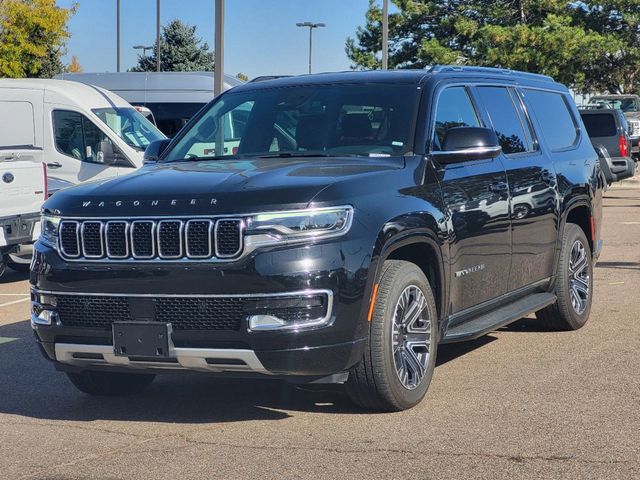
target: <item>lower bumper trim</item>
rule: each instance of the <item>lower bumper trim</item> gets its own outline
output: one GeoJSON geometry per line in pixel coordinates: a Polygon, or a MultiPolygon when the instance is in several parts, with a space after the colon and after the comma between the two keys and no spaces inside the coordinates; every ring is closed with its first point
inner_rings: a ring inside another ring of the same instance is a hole
{"type": "Polygon", "coordinates": [[[61,343],[55,343],[55,350],[56,360],[61,363],[83,368],[111,366],[135,369],[158,369],[189,370],[211,372],[233,371],[240,372],[253,372],[265,374],[270,374],[261,363],[253,350],[229,349],[173,348],[171,358],[161,360],[139,359],[122,356],[115,356],[112,345],[92,345],[61,343]]]}

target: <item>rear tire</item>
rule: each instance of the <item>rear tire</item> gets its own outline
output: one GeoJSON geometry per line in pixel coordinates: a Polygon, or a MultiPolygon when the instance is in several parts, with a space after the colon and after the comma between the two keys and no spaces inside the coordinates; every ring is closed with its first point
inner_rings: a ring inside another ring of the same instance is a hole
{"type": "Polygon", "coordinates": [[[392,260],[384,262],[369,329],[369,336],[362,361],[351,370],[346,386],[350,398],[358,405],[367,409],[389,411],[399,411],[413,407],[423,399],[429,386],[435,367],[438,319],[432,290],[423,272],[415,264],[405,261],[392,260]]]}
{"type": "Polygon", "coordinates": [[[588,319],[592,302],[593,286],[592,288],[593,264],[591,250],[587,239],[582,229],[577,225],[567,223],[565,228],[557,272],[555,292],[557,296],[557,302],[536,313],[537,318],[544,323],[548,329],[560,331],[576,330],[584,326],[588,319]]]}
{"type": "Polygon", "coordinates": [[[151,384],[155,377],[153,374],[140,374],[111,372],[91,371],[84,371],[79,373],[71,372],[66,373],[69,379],[77,389],[90,395],[97,396],[118,396],[136,394],[143,391],[151,384]]]}

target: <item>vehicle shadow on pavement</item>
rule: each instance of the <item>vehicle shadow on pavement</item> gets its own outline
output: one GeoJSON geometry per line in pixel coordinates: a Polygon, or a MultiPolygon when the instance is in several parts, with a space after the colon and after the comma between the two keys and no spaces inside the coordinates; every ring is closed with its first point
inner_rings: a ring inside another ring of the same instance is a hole
{"type": "Polygon", "coordinates": [[[502,332],[510,332],[533,333],[549,333],[550,331],[544,324],[534,316],[523,318],[519,320],[497,330],[497,331],[502,332]]]}
{"type": "MultiPolygon", "coordinates": [[[[91,397],[76,390],[63,373],[56,371],[53,365],[41,355],[35,343],[28,320],[0,326],[0,413],[50,420],[83,421],[104,420],[192,424],[236,422],[255,420],[283,420],[290,416],[286,410],[324,413],[371,414],[355,406],[348,398],[343,385],[295,385],[279,380],[215,378],[211,375],[194,373],[175,375],[159,375],[151,386],[142,394],[126,397],[91,397]]],[[[440,346],[437,364],[442,365],[494,341],[494,337],[486,336],[472,342],[440,346]]]]}

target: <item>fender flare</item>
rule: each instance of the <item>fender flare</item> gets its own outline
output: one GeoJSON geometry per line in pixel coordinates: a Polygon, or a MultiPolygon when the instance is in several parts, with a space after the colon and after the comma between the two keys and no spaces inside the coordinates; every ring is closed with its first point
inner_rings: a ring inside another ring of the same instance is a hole
{"type": "Polygon", "coordinates": [[[381,246],[376,248],[372,257],[371,266],[367,280],[363,299],[362,314],[362,318],[368,319],[368,314],[372,304],[375,286],[380,275],[382,266],[392,253],[397,250],[408,245],[427,244],[436,255],[435,262],[437,266],[436,272],[438,285],[431,286],[439,290],[439,298],[435,298],[440,316],[439,323],[446,317],[446,309],[448,294],[448,277],[442,253],[442,247],[435,232],[428,228],[419,228],[405,231],[396,234],[388,238],[381,246]]]}

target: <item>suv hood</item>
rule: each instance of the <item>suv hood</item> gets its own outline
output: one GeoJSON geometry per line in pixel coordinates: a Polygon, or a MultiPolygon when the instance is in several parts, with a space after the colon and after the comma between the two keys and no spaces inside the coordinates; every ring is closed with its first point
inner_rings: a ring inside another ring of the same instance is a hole
{"type": "Polygon", "coordinates": [[[87,217],[145,216],[174,215],[179,216],[248,213],[259,211],[306,207],[317,194],[330,185],[346,180],[363,181],[363,177],[402,168],[405,162],[400,158],[346,158],[265,159],[183,162],[170,163],[147,166],[129,175],[105,181],[90,183],[61,191],[49,199],[44,206],[46,210],[66,216],[87,217]]]}

